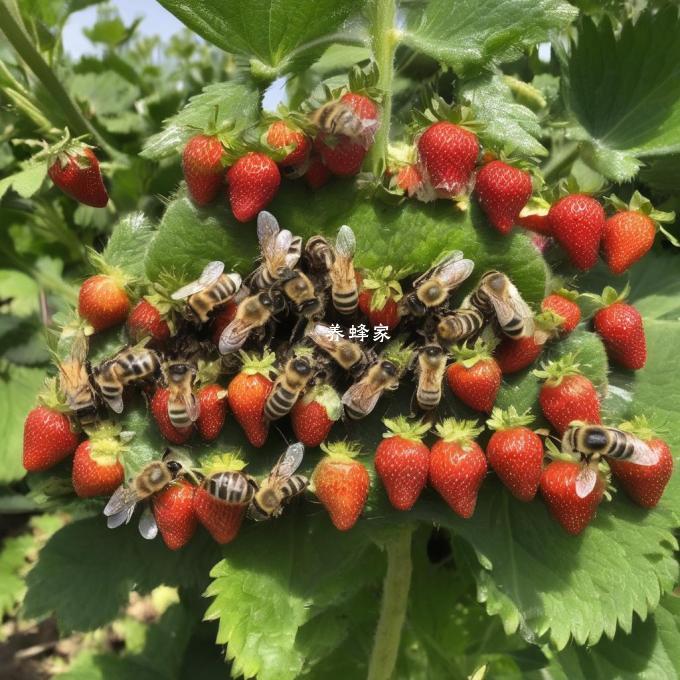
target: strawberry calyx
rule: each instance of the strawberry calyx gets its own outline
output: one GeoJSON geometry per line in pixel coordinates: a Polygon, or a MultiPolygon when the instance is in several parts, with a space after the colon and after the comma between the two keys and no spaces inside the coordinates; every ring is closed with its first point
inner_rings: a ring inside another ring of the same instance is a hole
{"type": "Polygon", "coordinates": [[[456,362],[469,369],[481,361],[487,360],[491,359],[491,346],[481,338],[478,338],[472,347],[465,345],[456,345],[450,348],[456,362]]]}
{"type": "Polygon", "coordinates": [[[94,428],[84,428],[90,443],[90,458],[97,463],[102,466],[108,467],[116,464],[128,449],[126,445],[133,437],[135,433],[123,432],[121,425],[108,421],[101,423],[94,428]]]}
{"type": "Polygon", "coordinates": [[[576,353],[569,353],[556,360],[542,364],[542,368],[533,370],[533,374],[540,379],[544,380],[546,385],[553,387],[559,386],[565,377],[575,375],[582,375],[580,368],[580,364],[576,362],[576,353]]]}
{"type": "Polygon", "coordinates": [[[381,358],[388,360],[396,365],[400,374],[407,368],[413,356],[414,350],[411,345],[405,345],[402,340],[398,339],[391,342],[381,354],[381,358]]]}
{"type": "Polygon", "coordinates": [[[408,419],[404,416],[399,416],[393,419],[384,418],[382,423],[386,426],[387,430],[382,436],[386,439],[397,437],[415,442],[421,442],[423,437],[430,429],[430,424],[419,421],[413,421],[408,419]]]}
{"type": "Polygon", "coordinates": [[[634,435],[643,441],[651,441],[656,435],[656,434],[645,416],[635,416],[627,421],[622,422],[618,425],[618,429],[634,435]]]}
{"type": "Polygon", "coordinates": [[[672,235],[667,232],[661,225],[663,223],[671,223],[675,221],[675,211],[663,211],[655,209],[651,201],[636,190],[633,194],[628,204],[623,201],[613,194],[606,198],[606,203],[619,212],[635,212],[650,218],[657,229],[663,233],[673,245],[680,246],[680,242],[672,235]]]}
{"type": "Polygon", "coordinates": [[[124,290],[128,291],[130,287],[135,281],[134,277],[130,276],[121,268],[110,264],[105,260],[104,256],[93,249],[88,248],[88,259],[97,274],[102,274],[111,278],[116,286],[124,290]]]}
{"type": "MultiPolygon", "coordinates": [[[[200,359],[197,364],[197,381],[198,386],[202,386],[216,383],[218,378],[222,372],[222,364],[220,360],[212,361],[207,361],[200,359]]],[[[226,397],[226,388],[223,393],[226,397]]]]}
{"type": "Polygon", "coordinates": [[[558,335],[566,319],[552,310],[545,310],[534,316],[535,327],[534,340],[538,345],[542,345],[550,339],[558,335]]]}
{"type": "Polygon", "coordinates": [[[341,417],[343,410],[343,406],[339,394],[334,388],[327,384],[322,384],[315,386],[304,394],[302,398],[302,404],[308,405],[314,402],[318,403],[325,409],[328,419],[332,421],[337,421],[341,417]]]}
{"type": "Polygon", "coordinates": [[[492,411],[491,416],[486,422],[487,426],[491,429],[497,431],[507,430],[530,425],[535,419],[529,408],[520,415],[514,406],[510,406],[506,411],[498,407],[494,407],[492,411]]]}
{"type": "Polygon", "coordinates": [[[266,349],[260,357],[254,353],[248,353],[242,350],[238,352],[242,362],[241,372],[247,375],[253,375],[260,374],[269,379],[275,371],[276,355],[272,352],[266,349]]]}
{"type": "Polygon", "coordinates": [[[37,396],[37,403],[50,409],[61,413],[65,413],[70,411],[63,394],[59,388],[57,378],[51,377],[45,380],[43,387],[37,396]]]}
{"type": "Polygon", "coordinates": [[[470,446],[478,435],[484,430],[483,426],[478,426],[478,421],[474,420],[460,420],[453,418],[447,418],[436,425],[435,429],[436,433],[443,442],[460,444],[464,450],[470,446]]]}
{"type": "Polygon", "coordinates": [[[221,472],[237,472],[243,470],[247,464],[242,458],[239,451],[232,451],[213,455],[204,461],[199,470],[206,478],[221,472]]]}
{"type": "Polygon", "coordinates": [[[364,453],[361,449],[361,445],[357,442],[353,442],[344,440],[333,442],[327,442],[321,443],[320,448],[333,462],[352,463],[356,457],[360,456],[364,453]]]}
{"type": "Polygon", "coordinates": [[[590,293],[583,293],[582,295],[593,302],[599,308],[605,308],[617,303],[625,301],[630,293],[630,285],[627,283],[623,290],[619,293],[611,286],[606,286],[603,290],[601,295],[598,295],[590,293]]]}
{"type": "Polygon", "coordinates": [[[426,126],[443,121],[453,123],[476,134],[486,125],[480,121],[474,119],[472,109],[467,106],[448,104],[440,95],[435,95],[431,99],[427,107],[424,111],[416,111],[414,115],[415,122],[421,127],[426,126]]]}
{"type": "Polygon", "coordinates": [[[392,266],[388,265],[364,274],[362,282],[362,289],[371,291],[370,306],[370,311],[378,311],[383,309],[389,300],[393,300],[397,302],[403,298],[403,292],[399,279],[406,275],[404,270],[395,271],[392,266]]]}

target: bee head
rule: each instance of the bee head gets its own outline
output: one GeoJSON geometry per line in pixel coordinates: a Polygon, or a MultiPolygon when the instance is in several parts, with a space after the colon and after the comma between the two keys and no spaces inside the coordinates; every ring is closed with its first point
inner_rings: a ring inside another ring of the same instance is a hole
{"type": "Polygon", "coordinates": [[[298,357],[292,360],[292,367],[294,371],[301,375],[305,376],[311,373],[312,368],[309,362],[306,358],[298,357]]]}

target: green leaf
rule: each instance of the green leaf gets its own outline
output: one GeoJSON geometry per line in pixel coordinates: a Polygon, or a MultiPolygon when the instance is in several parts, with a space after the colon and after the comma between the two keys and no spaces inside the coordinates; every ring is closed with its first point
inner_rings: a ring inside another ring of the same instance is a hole
{"type": "Polygon", "coordinates": [[[60,628],[63,632],[93,630],[115,618],[128,601],[131,590],[146,594],[159,585],[180,586],[188,588],[204,588],[207,583],[207,574],[219,558],[219,549],[204,531],[199,531],[187,548],[177,552],[169,552],[161,540],[146,541],[137,534],[136,517],[128,526],[113,530],[107,529],[105,518],[101,515],[74,522],[55,533],[39,554],[38,561],[27,577],[28,590],[24,603],[25,617],[37,618],[55,613],[60,628]]]}
{"type": "Polygon", "coordinates": [[[6,312],[22,317],[29,316],[39,310],[39,287],[33,278],[20,271],[12,269],[0,269],[0,288],[3,298],[12,298],[10,303],[2,307],[3,313],[6,312]]]}
{"type": "Polygon", "coordinates": [[[482,134],[486,143],[499,150],[510,149],[517,153],[529,156],[538,156],[547,155],[547,149],[537,140],[541,137],[542,131],[537,116],[530,109],[514,100],[511,90],[499,75],[487,76],[464,82],[461,88],[461,97],[471,106],[474,119],[485,124],[482,134]]]}
{"type": "Polygon", "coordinates": [[[121,219],[114,227],[109,240],[103,252],[103,256],[107,263],[120,268],[133,277],[140,278],[144,276],[144,264],[147,251],[152,243],[155,235],[154,227],[146,216],[142,213],[133,213],[121,219]]]}
{"type": "Polygon", "coordinates": [[[246,83],[233,82],[216,83],[206,86],[200,94],[192,97],[187,105],[178,113],[164,121],[165,129],[148,138],[140,155],[151,160],[158,160],[172,155],[184,146],[187,140],[195,134],[206,129],[211,122],[216,119],[219,126],[230,120],[236,124],[232,131],[235,135],[256,121],[258,115],[259,93],[246,83]]]}
{"type": "Polygon", "coordinates": [[[253,0],[246,4],[209,0],[199,3],[187,3],[180,0],[158,0],[161,4],[195,32],[227,52],[245,55],[261,62],[270,80],[291,70],[301,57],[307,57],[310,52],[315,56],[331,42],[342,42],[344,35],[340,28],[350,15],[362,6],[360,0],[253,0]]]}
{"type": "Polygon", "coordinates": [[[572,48],[572,55],[565,67],[563,80],[565,101],[584,132],[577,136],[585,138],[589,145],[585,158],[610,179],[624,182],[635,175],[642,161],[648,156],[657,156],[680,153],[680,19],[675,8],[668,7],[656,13],[645,12],[634,25],[628,21],[617,38],[608,19],[596,26],[589,18],[584,18],[579,29],[578,42],[572,48]]]}
{"type": "Polygon", "coordinates": [[[70,87],[72,95],[79,100],[85,102],[94,114],[99,117],[116,116],[131,108],[140,95],[139,88],[132,84],[114,71],[105,71],[101,73],[75,74],[70,81],[70,87]]]}
{"type": "Polygon", "coordinates": [[[0,199],[11,188],[23,198],[29,198],[39,190],[44,180],[47,173],[47,163],[43,162],[29,165],[22,170],[9,176],[0,179],[0,199]]]}
{"type": "Polygon", "coordinates": [[[454,4],[447,0],[429,0],[422,11],[411,13],[417,23],[408,26],[402,35],[403,42],[412,47],[451,67],[458,73],[478,72],[490,64],[517,59],[527,48],[547,39],[550,32],[565,28],[577,15],[577,9],[562,0],[515,0],[499,3],[494,0],[460,0],[454,4]]]}
{"type": "MultiPolygon", "coordinates": [[[[225,558],[210,572],[213,580],[205,595],[214,598],[206,614],[206,619],[219,619],[218,644],[227,644],[226,656],[232,661],[232,675],[257,676],[259,680],[284,680],[298,677],[307,658],[298,642],[298,632],[307,621],[312,630],[318,617],[328,606],[337,606],[364,585],[379,580],[380,559],[366,535],[358,529],[344,535],[330,530],[326,517],[305,515],[292,507],[281,519],[258,525],[245,525],[236,541],[224,549],[225,558]]],[[[311,640],[307,634],[304,639],[305,652],[309,652],[311,640]]],[[[328,633],[328,621],[324,621],[324,633],[328,633]]]]}
{"type": "Polygon", "coordinates": [[[21,600],[25,591],[25,583],[23,575],[26,565],[26,555],[35,547],[35,539],[30,533],[5,539],[0,554],[0,618],[13,612],[16,606],[21,600]]]}
{"type": "Polygon", "coordinates": [[[590,680],[594,678],[606,678],[610,680],[676,680],[680,666],[680,601],[677,596],[668,594],[664,597],[655,612],[645,622],[636,620],[630,633],[619,632],[612,640],[603,640],[594,647],[585,649],[573,646],[566,649],[556,657],[550,669],[556,664],[569,680],[590,680]]]}
{"type": "Polygon", "coordinates": [[[159,226],[157,234],[147,251],[145,263],[146,274],[151,281],[156,281],[163,271],[170,272],[189,281],[198,278],[204,266],[211,260],[223,260],[228,270],[234,269],[248,272],[257,253],[257,241],[254,226],[240,223],[235,220],[228,206],[221,204],[208,208],[199,208],[185,195],[173,200],[168,206],[159,226]]]}
{"type": "Polygon", "coordinates": [[[3,445],[0,449],[0,483],[8,483],[22,478],[25,473],[22,462],[23,424],[29,410],[33,407],[36,395],[45,377],[44,369],[15,366],[10,364],[0,372],[0,435],[3,445]]]}

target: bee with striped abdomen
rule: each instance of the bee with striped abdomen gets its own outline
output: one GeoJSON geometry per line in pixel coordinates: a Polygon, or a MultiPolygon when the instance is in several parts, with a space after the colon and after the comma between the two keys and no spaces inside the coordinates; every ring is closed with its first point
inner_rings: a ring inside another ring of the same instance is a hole
{"type": "Polygon", "coordinates": [[[577,495],[582,498],[588,496],[597,482],[597,464],[602,457],[617,460],[623,460],[642,466],[656,465],[660,455],[639,438],[630,433],[615,428],[598,425],[572,424],[565,432],[562,439],[562,451],[579,456],[585,463],[576,480],[576,487],[577,495]]]}
{"type": "Polygon", "coordinates": [[[81,426],[92,425],[97,419],[98,410],[97,405],[97,396],[91,382],[90,367],[87,358],[88,342],[84,335],[80,334],[74,338],[69,358],[59,364],[59,387],[66,399],[67,404],[73,416],[81,426]]]}
{"type": "Polygon", "coordinates": [[[218,348],[221,354],[228,354],[241,348],[253,331],[266,325],[271,319],[278,306],[277,300],[274,292],[260,292],[243,299],[238,305],[234,319],[224,328],[218,342],[218,348]]]}
{"type": "Polygon", "coordinates": [[[353,261],[356,248],[356,241],[354,233],[348,225],[342,225],[339,229],[334,248],[334,258],[329,270],[331,285],[331,297],[333,306],[338,313],[344,316],[351,316],[356,312],[358,305],[358,288],[353,261]]]}
{"type": "Polygon", "coordinates": [[[203,488],[213,497],[226,503],[234,505],[245,505],[251,502],[257,488],[257,484],[253,478],[239,471],[225,471],[215,473],[205,478],[202,483],[203,488]]]}
{"type": "Polygon", "coordinates": [[[187,305],[190,315],[202,323],[206,323],[213,311],[230,301],[237,293],[242,283],[241,276],[235,272],[224,274],[224,262],[214,261],[206,265],[199,279],[186,285],[174,292],[170,297],[174,300],[186,300],[187,305]]]}
{"type": "Polygon", "coordinates": [[[260,211],[257,220],[257,233],[262,262],[249,279],[252,290],[259,290],[268,289],[278,281],[284,272],[294,269],[300,258],[302,251],[302,239],[292,234],[289,230],[281,230],[277,220],[272,214],[266,211],[260,211]]]}
{"type": "Polygon", "coordinates": [[[282,371],[275,381],[272,389],[265,403],[264,412],[266,418],[271,421],[279,419],[290,412],[298,398],[313,376],[314,372],[314,367],[310,358],[304,355],[292,357],[286,362],[282,371]]]}
{"type": "Polygon", "coordinates": [[[199,415],[199,403],[194,393],[194,385],[197,373],[196,365],[186,360],[179,359],[166,361],[163,367],[164,378],[168,391],[167,413],[173,426],[177,428],[186,428],[196,421],[199,415]]]}
{"type": "Polygon", "coordinates": [[[363,119],[357,115],[353,108],[339,98],[328,102],[313,112],[310,117],[311,122],[323,133],[331,135],[342,135],[360,143],[366,147],[370,144],[378,124],[378,119],[363,119]]]}
{"type": "Polygon", "coordinates": [[[327,275],[333,262],[334,257],[332,249],[327,239],[320,235],[315,235],[307,240],[305,244],[303,257],[309,271],[318,275],[327,275]]]}
{"type": "Polygon", "coordinates": [[[441,346],[435,343],[430,343],[420,348],[417,355],[417,365],[415,371],[417,379],[416,400],[419,407],[424,410],[431,410],[437,407],[441,400],[442,394],[442,382],[446,370],[447,358],[446,353],[441,346]]]}
{"type": "Polygon", "coordinates": [[[368,357],[358,342],[351,341],[337,335],[327,324],[317,323],[306,333],[314,344],[326,353],[344,370],[350,372],[354,377],[362,374],[368,364],[368,357]]]}
{"type": "Polygon", "coordinates": [[[294,474],[301,464],[304,454],[304,445],[299,442],[289,446],[279,459],[269,474],[258,486],[249,507],[249,514],[252,519],[259,521],[277,517],[281,515],[286,504],[294,497],[302,493],[309,484],[308,477],[298,474],[294,474]]]}
{"type": "Polygon", "coordinates": [[[447,345],[461,342],[473,337],[480,333],[483,329],[486,322],[486,318],[478,309],[471,307],[468,308],[462,307],[449,314],[440,318],[436,330],[437,336],[442,343],[447,345]]]}
{"type": "Polygon", "coordinates": [[[506,274],[496,271],[492,271],[485,274],[480,281],[479,285],[469,298],[469,304],[488,318],[495,317],[502,332],[513,340],[534,335],[535,327],[533,313],[521,296],[518,290],[506,274]]]}
{"type": "Polygon", "coordinates": [[[284,273],[277,284],[286,297],[292,304],[295,312],[300,316],[306,318],[311,318],[318,315],[323,312],[323,302],[317,293],[313,284],[307,275],[297,269],[295,270],[289,270],[284,273]]]}
{"type": "Polygon", "coordinates": [[[474,268],[472,260],[464,259],[462,251],[454,251],[445,257],[413,282],[414,290],[403,298],[401,305],[403,312],[415,316],[424,316],[428,311],[444,304],[447,300],[450,293],[463,283],[471,274],[474,268]]]}
{"type": "Polygon", "coordinates": [[[161,365],[160,357],[155,351],[145,347],[136,346],[124,349],[110,359],[104,361],[93,370],[93,379],[104,400],[115,413],[122,413],[124,406],[122,397],[124,388],[133,383],[153,379],[158,376],[161,365]]]}
{"type": "Polygon", "coordinates": [[[370,366],[362,377],[348,388],[342,396],[342,402],[345,406],[347,414],[353,420],[361,419],[372,412],[383,393],[388,390],[397,390],[399,383],[400,371],[395,363],[387,359],[380,359],[370,366]]]}

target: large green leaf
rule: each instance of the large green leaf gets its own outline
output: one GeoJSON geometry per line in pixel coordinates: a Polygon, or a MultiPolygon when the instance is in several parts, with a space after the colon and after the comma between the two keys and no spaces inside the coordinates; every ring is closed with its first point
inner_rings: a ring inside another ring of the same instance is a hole
{"type": "Polygon", "coordinates": [[[155,235],[153,226],[143,213],[133,213],[120,220],[114,227],[106,247],[103,252],[103,256],[108,264],[119,267],[135,278],[143,278],[145,257],[155,235]]]}
{"type": "Polygon", "coordinates": [[[587,17],[581,24],[577,42],[565,70],[565,101],[582,129],[576,136],[587,141],[587,159],[599,172],[616,181],[625,181],[634,176],[645,157],[680,153],[680,22],[676,8],[669,7],[657,13],[645,12],[635,24],[627,22],[617,38],[608,20],[604,20],[597,26],[587,17]]]}
{"type": "Polygon", "coordinates": [[[448,0],[429,0],[422,11],[412,12],[414,23],[406,28],[401,37],[406,44],[453,68],[457,73],[478,72],[490,64],[518,58],[526,48],[546,39],[551,31],[565,28],[577,15],[577,9],[562,0],[511,0],[505,3],[494,0],[459,0],[455,3],[448,0]]]}
{"type": "Polygon", "coordinates": [[[339,32],[346,19],[361,6],[360,0],[252,0],[247,3],[210,0],[189,3],[178,0],[158,0],[161,4],[174,14],[191,29],[225,51],[244,55],[257,60],[267,69],[265,74],[272,80],[279,74],[288,72],[301,56],[306,56],[310,51],[315,55],[331,42],[343,42],[343,33],[339,32]]]}

